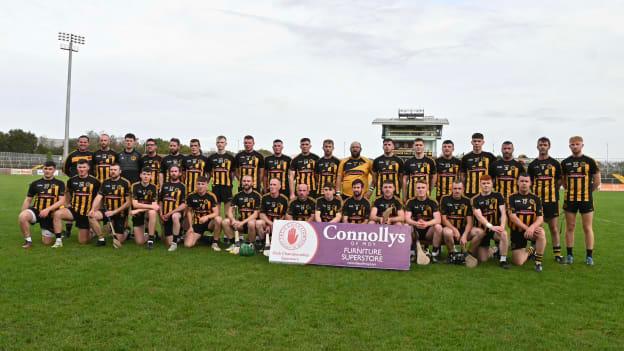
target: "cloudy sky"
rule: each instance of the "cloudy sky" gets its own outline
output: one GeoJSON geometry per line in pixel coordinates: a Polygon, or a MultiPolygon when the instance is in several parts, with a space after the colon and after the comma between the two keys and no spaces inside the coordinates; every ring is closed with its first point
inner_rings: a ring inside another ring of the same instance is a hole
{"type": "Polygon", "coordinates": [[[372,1],[147,1],[3,1],[0,5],[0,129],[22,128],[57,139],[63,137],[67,51],[60,51],[56,32],[63,31],[86,36],[86,44],[74,57],[71,134],[75,136],[87,130],[105,131],[119,135],[131,130],[141,137],[199,137],[207,149],[219,133],[230,137],[230,147],[235,150],[244,134],[254,134],[259,147],[269,148],[271,140],[280,136],[286,143],[286,153],[296,153],[298,138],[308,135],[313,141],[314,151],[320,153],[321,140],[329,136],[337,142],[337,155],[342,156],[345,143],[360,139],[367,156],[381,154],[380,127],[371,125],[373,118],[395,116],[398,108],[422,108],[429,114],[450,120],[443,137],[455,140],[458,153],[469,150],[470,133],[479,130],[486,135],[486,150],[497,149],[506,138],[515,142],[517,153],[534,154],[536,137],[547,135],[553,140],[553,155],[567,156],[567,136],[578,134],[585,136],[586,152],[597,158],[611,158],[624,158],[624,64],[624,3],[617,1],[372,1]]]}

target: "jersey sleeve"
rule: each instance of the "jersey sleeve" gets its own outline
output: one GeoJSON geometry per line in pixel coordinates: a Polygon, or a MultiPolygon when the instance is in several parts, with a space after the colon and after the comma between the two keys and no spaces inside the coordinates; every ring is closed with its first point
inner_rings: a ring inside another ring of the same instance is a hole
{"type": "Polygon", "coordinates": [[[292,201],[288,204],[287,213],[287,214],[292,216],[293,214],[294,201],[292,201]]]}
{"type": "Polygon", "coordinates": [[[460,172],[464,172],[464,174],[467,170],[467,159],[464,155],[460,161],[460,172]]]}
{"type": "Polygon", "coordinates": [[[186,203],[186,199],[187,193],[186,188],[182,183],[181,186],[181,193],[180,204],[185,203],[186,203]]]}
{"type": "Polygon", "coordinates": [[[472,205],[469,200],[467,207],[466,216],[473,216],[473,209],[472,205]]]}
{"type": "Polygon", "coordinates": [[[562,172],[562,168],[561,163],[556,160],[553,160],[553,164],[555,168],[555,176],[557,180],[561,179],[563,174],[562,172]]]}
{"type": "Polygon", "coordinates": [[[435,160],[430,158],[429,161],[429,162],[431,166],[431,174],[437,174],[437,165],[435,160]]]}
{"type": "Polygon", "coordinates": [[[501,193],[496,193],[496,195],[495,195],[499,204],[500,207],[500,204],[505,205],[506,205],[506,202],[501,193]]]}
{"type": "Polygon", "coordinates": [[[434,212],[439,212],[439,207],[438,203],[434,200],[431,200],[431,205],[433,213],[434,212]]]}
{"type": "Polygon", "coordinates": [[[536,216],[543,216],[543,207],[541,199],[537,196],[534,197],[536,204],[536,216]]]}
{"type": "Polygon", "coordinates": [[[506,203],[507,210],[514,214],[518,211],[517,210],[512,204],[516,203],[512,200],[514,200],[514,196],[513,195],[509,197],[506,203]]]}
{"type": "Polygon", "coordinates": [[[588,158],[588,162],[590,167],[589,171],[590,175],[595,175],[599,170],[596,161],[592,158],[588,158]]]}
{"type": "Polygon", "coordinates": [[[29,186],[27,193],[27,197],[34,197],[37,193],[36,187],[35,184],[37,182],[32,182],[29,186]]]}

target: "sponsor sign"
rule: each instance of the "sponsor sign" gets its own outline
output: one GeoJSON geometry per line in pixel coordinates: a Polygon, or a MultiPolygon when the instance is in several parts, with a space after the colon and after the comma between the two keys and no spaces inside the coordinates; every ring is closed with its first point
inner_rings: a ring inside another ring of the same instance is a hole
{"type": "MultiPolygon", "coordinates": [[[[37,169],[36,171],[36,175],[43,176],[44,173],[42,169],[37,169]]],[[[59,174],[59,170],[55,170],[54,172],[54,176],[58,176],[59,174]]]]}
{"type": "Polygon", "coordinates": [[[32,170],[30,169],[16,169],[12,168],[10,172],[11,175],[32,175],[32,170]]]}

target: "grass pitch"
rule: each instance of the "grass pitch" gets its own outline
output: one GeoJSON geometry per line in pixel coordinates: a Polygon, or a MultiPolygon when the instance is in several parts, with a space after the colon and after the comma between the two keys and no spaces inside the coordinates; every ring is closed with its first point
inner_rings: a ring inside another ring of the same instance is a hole
{"type": "Polygon", "coordinates": [[[597,193],[595,267],[585,267],[583,236],[578,225],[575,251],[577,263],[567,266],[554,264],[550,243],[546,251],[544,273],[534,273],[532,263],[505,271],[490,262],[475,269],[447,265],[413,266],[409,272],[401,272],[310,266],[270,265],[264,256],[242,257],[213,252],[206,246],[168,253],[161,244],[150,252],[131,243],[118,250],[108,247],[82,246],[76,242],[76,230],[62,249],[54,250],[40,244],[38,227],[33,230],[34,247],[30,250],[21,249],[22,238],[15,220],[30,181],[36,177],[0,176],[0,349],[120,349],[229,349],[233,350],[288,349],[312,350],[489,349],[565,350],[570,349],[619,349],[624,342],[624,295],[622,285],[624,254],[624,216],[624,193],[597,193]]]}

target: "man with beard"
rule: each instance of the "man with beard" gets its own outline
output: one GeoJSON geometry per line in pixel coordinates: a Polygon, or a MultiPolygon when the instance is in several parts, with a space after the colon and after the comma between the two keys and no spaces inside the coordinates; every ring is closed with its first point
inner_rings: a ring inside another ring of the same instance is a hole
{"type": "Polygon", "coordinates": [[[304,183],[297,184],[297,195],[295,199],[290,202],[288,208],[286,216],[287,220],[305,221],[309,222],[313,221],[315,212],[315,201],[309,197],[309,190],[308,185],[304,183]]]}
{"type": "Polygon", "coordinates": [[[428,194],[430,186],[425,179],[416,180],[415,189],[415,196],[406,203],[405,210],[405,222],[413,227],[413,252],[418,242],[422,242],[433,245],[433,250],[431,260],[432,263],[436,263],[439,261],[442,231],[441,220],[438,204],[433,200],[429,198],[428,194]]]}
{"type": "Polygon", "coordinates": [[[433,159],[425,155],[425,147],[424,140],[420,138],[416,138],[413,145],[414,149],[414,156],[406,161],[405,162],[403,170],[403,178],[404,200],[406,201],[416,196],[416,183],[421,180],[425,182],[428,186],[427,195],[429,195],[433,189],[436,183],[437,168],[433,159]]]}
{"type": "Polygon", "coordinates": [[[404,214],[403,205],[400,200],[396,195],[395,186],[395,181],[388,179],[382,183],[382,196],[376,198],[371,209],[370,218],[370,223],[387,224],[402,224],[404,220],[404,214]],[[384,212],[389,209],[392,211],[386,221],[384,221],[384,212]]]}
{"type": "Polygon", "coordinates": [[[279,192],[288,197],[290,194],[289,170],[291,165],[291,158],[288,156],[283,154],[283,142],[279,139],[275,139],[272,146],[273,154],[265,158],[264,162],[265,176],[265,183],[264,185],[265,189],[269,189],[270,182],[273,178],[279,180],[280,184],[279,192]]]}
{"type": "Polygon", "coordinates": [[[155,229],[159,210],[158,199],[158,189],[151,181],[155,171],[148,167],[144,167],[140,175],[141,181],[132,185],[132,209],[129,214],[133,216],[132,220],[134,229],[134,236],[135,242],[139,245],[145,244],[145,224],[147,219],[148,234],[147,243],[147,249],[153,249],[156,233],[155,229]]]}
{"type": "Polygon", "coordinates": [[[465,185],[465,193],[468,198],[472,198],[479,193],[480,176],[489,174],[490,165],[496,160],[495,156],[489,152],[483,151],[484,137],[482,133],[473,133],[471,143],[473,148],[472,151],[462,157],[460,167],[460,173],[465,185]]]}
{"type": "MultiPolygon", "coordinates": [[[[368,189],[365,194],[360,194],[368,201],[371,195],[373,189],[368,188],[369,177],[372,171],[372,163],[368,158],[361,156],[361,152],[362,148],[360,143],[355,141],[350,144],[350,150],[351,156],[340,161],[338,169],[336,183],[336,195],[342,195],[343,199],[348,197],[355,196],[351,186],[355,180],[359,180],[361,184],[362,190],[368,189]]],[[[366,220],[368,217],[368,212],[366,215],[366,220]]]]}
{"type": "Polygon", "coordinates": [[[172,166],[176,166],[181,167],[183,156],[180,152],[180,140],[177,138],[171,138],[169,144],[169,154],[165,156],[162,160],[160,170],[159,180],[158,184],[162,186],[165,182],[169,181],[169,170],[172,166]]]}
{"type": "MultiPolygon", "coordinates": [[[[250,241],[255,242],[256,249],[259,250],[263,249],[266,236],[271,234],[274,221],[276,220],[285,219],[289,203],[288,197],[279,191],[282,189],[280,180],[276,178],[272,178],[269,182],[268,186],[269,192],[262,197],[260,207],[259,218],[256,222],[256,227],[259,237],[250,238],[250,241]]],[[[270,248],[264,248],[268,250],[270,248]]]]}
{"type": "Polygon", "coordinates": [[[146,140],[145,146],[146,152],[141,158],[142,169],[148,167],[151,171],[150,183],[155,185],[158,190],[160,187],[160,182],[159,171],[161,167],[162,160],[161,156],[157,154],[157,146],[156,142],[152,137],[146,140]]]}
{"type": "Polygon", "coordinates": [[[186,190],[185,186],[180,180],[180,167],[174,164],[169,167],[168,181],[164,182],[159,193],[159,199],[160,217],[162,224],[165,237],[165,241],[168,246],[168,251],[175,251],[180,240],[180,233],[181,229],[182,215],[186,207],[185,198],[186,200],[186,190]]]}
{"type": "Polygon", "coordinates": [[[501,147],[502,159],[499,159],[493,162],[490,166],[489,174],[493,178],[495,186],[495,191],[499,192],[506,199],[513,193],[517,192],[517,180],[520,173],[524,171],[524,166],[518,161],[513,158],[514,147],[512,141],[504,141],[501,147]]]}
{"type": "Polygon", "coordinates": [[[437,202],[441,205],[441,201],[444,196],[451,195],[454,184],[455,181],[460,178],[460,167],[461,161],[457,158],[453,156],[454,148],[454,143],[450,140],[445,140],[442,144],[442,155],[435,160],[437,173],[436,196],[437,202]]]}
{"type": "Polygon", "coordinates": [[[333,156],[334,144],[333,140],[329,139],[323,140],[323,151],[324,155],[317,161],[316,166],[316,172],[318,179],[318,185],[322,186],[325,184],[331,184],[333,188],[335,188],[337,173],[340,162],[340,160],[333,156]]]}
{"type": "Polygon", "coordinates": [[[223,220],[223,228],[225,233],[232,245],[226,249],[231,252],[235,245],[240,244],[235,242],[235,231],[241,234],[248,233],[247,243],[252,236],[255,240],[256,228],[256,221],[258,217],[262,197],[258,192],[253,189],[253,177],[250,175],[243,175],[241,181],[242,190],[233,197],[227,214],[227,218],[223,220]],[[239,215],[235,217],[235,209],[239,215]]]}
{"type": "Polygon", "coordinates": [[[354,179],[349,187],[352,194],[343,204],[342,211],[342,222],[345,223],[364,224],[368,223],[370,215],[371,207],[369,200],[363,196],[364,182],[360,179],[354,179]]]}
{"type": "Polygon", "coordinates": [[[185,247],[189,248],[195,246],[205,232],[210,231],[214,232],[212,238],[209,237],[211,246],[214,251],[221,251],[218,245],[220,230],[221,232],[222,219],[219,215],[218,203],[216,197],[212,192],[208,191],[208,179],[203,176],[199,176],[196,180],[196,191],[189,194],[186,201],[187,207],[186,214],[187,218],[187,222],[190,226],[185,237],[184,243],[185,247]]]}
{"type": "Polygon", "coordinates": [[[383,149],[384,153],[373,161],[372,172],[373,170],[373,180],[372,184],[376,187],[376,197],[381,197],[383,184],[387,181],[392,182],[394,186],[395,196],[401,196],[401,190],[402,182],[401,175],[403,171],[403,161],[394,154],[395,143],[392,139],[387,138],[383,140],[383,149]]]}
{"type": "MultiPolygon", "coordinates": [[[[63,171],[69,178],[73,177],[77,175],[77,166],[80,160],[85,160],[88,162],[88,166],[92,173],[93,167],[93,153],[89,149],[89,137],[85,135],[81,135],[77,141],[77,149],[70,153],[64,161],[63,171]]],[[[65,226],[64,236],[68,238],[70,237],[72,228],[72,222],[68,222],[65,226]]]]}
{"type": "Polygon", "coordinates": [[[208,172],[209,163],[207,157],[202,155],[200,141],[197,139],[191,139],[189,145],[192,152],[188,155],[183,157],[181,167],[183,171],[183,177],[186,188],[188,194],[195,192],[197,179],[200,177],[205,177],[208,172]]]}
{"type": "Polygon", "coordinates": [[[99,149],[93,153],[93,158],[94,172],[96,179],[102,183],[110,177],[110,168],[112,164],[117,163],[119,158],[118,154],[114,151],[110,149],[110,138],[108,134],[102,133],[104,134],[100,134],[99,139],[100,149],[99,149]]]}
{"type": "Polygon", "coordinates": [[[335,195],[335,189],[333,183],[325,183],[322,188],[323,196],[318,198],[316,201],[315,212],[315,221],[320,222],[339,223],[343,214],[341,213],[343,204],[341,199],[335,195]]]}
{"type": "Polygon", "coordinates": [[[119,164],[121,168],[121,176],[126,179],[132,184],[140,180],[139,175],[141,168],[141,161],[142,155],[135,149],[136,143],[136,136],[131,133],[127,133],[124,138],[124,149],[119,155],[119,164]]]}
{"type": "Polygon", "coordinates": [[[290,199],[293,200],[296,198],[295,190],[299,184],[306,184],[311,197],[316,197],[317,189],[316,163],[319,158],[316,154],[310,152],[311,146],[310,138],[302,138],[300,141],[300,147],[301,153],[292,160],[289,173],[290,191],[290,199]]]}

